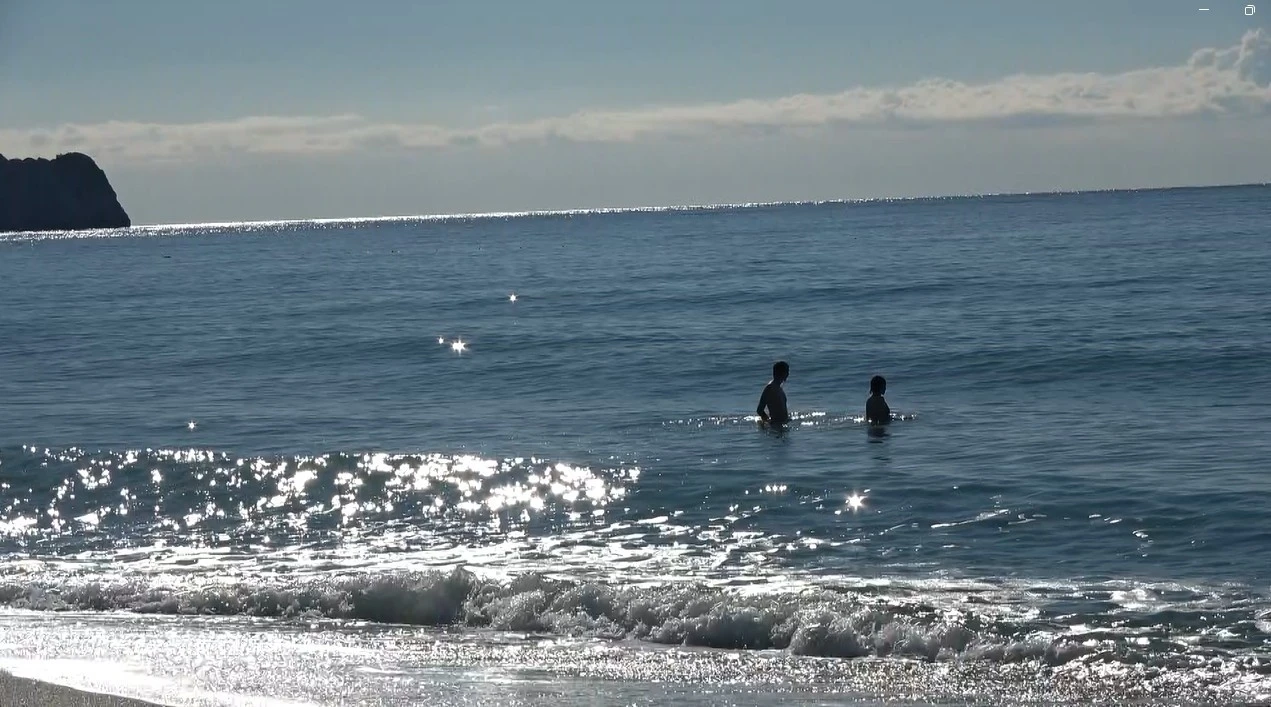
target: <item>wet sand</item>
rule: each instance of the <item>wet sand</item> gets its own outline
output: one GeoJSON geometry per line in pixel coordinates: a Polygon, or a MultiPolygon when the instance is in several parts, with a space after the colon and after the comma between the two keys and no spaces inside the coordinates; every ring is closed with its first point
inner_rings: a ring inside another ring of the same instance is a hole
{"type": "Polygon", "coordinates": [[[131,699],[85,692],[70,688],[13,676],[0,670],[0,705],[7,707],[161,707],[153,703],[131,699]]]}

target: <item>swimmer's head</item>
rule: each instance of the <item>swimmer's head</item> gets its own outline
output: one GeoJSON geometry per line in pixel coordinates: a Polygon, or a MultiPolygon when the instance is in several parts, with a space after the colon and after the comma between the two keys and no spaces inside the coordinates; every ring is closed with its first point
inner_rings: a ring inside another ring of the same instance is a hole
{"type": "Polygon", "coordinates": [[[778,361],[773,364],[773,379],[779,381],[783,381],[787,379],[789,375],[789,365],[784,361],[778,361]]]}
{"type": "Polygon", "coordinates": [[[870,393],[876,395],[884,395],[886,388],[886,381],[884,377],[875,374],[870,381],[870,393]]]}

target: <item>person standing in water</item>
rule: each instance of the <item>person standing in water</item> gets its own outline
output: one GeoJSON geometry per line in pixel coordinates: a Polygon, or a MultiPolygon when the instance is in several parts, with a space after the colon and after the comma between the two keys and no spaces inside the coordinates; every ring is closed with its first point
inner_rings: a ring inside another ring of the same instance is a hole
{"type": "Polygon", "coordinates": [[[772,380],[763,389],[756,411],[758,415],[764,423],[775,426],[786,425],[791,419],[788,411],[786,395],[782,387],[789,374],[789,365],[783,361],[779,361],[773,364],[772,380]]]}
{"type": "Polygon", "coordinates": [[[884,398],[884,394],[886,390],[886,379],[876,374],[870,381],[870,390],[871,394],[866,403],[865,420],[870,424],[875,425],[888,424],[891,420],[891,414],[890,409],[884,398]]]}

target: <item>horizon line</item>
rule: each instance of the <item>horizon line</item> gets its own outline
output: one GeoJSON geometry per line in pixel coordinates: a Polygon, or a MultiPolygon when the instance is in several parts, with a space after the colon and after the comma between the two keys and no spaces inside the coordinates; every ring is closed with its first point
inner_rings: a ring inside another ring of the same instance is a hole
{"type": "Polygon", "coordinates": [[[1152,187],[1129,187],[1036,191],[1013,191],[955,194],[854,198],[760,201],[752,202],[594,207],[509,211],[311,218],[290,218],[229,221],[135,224],[125,228],[104,228],[72,230],[0,232],[0,242],[12,242],[32,239],[40,236],[64,239],[99,237],[121,237],[137,234],[159,234],[191,229],[259,228],[277,226],[352,224],[403,222],[434,222],[617,214],[739,210],[794,206],[859,205],[890,203],[1021,197],[1072,196],[1094,194],[1151,192],[1185,190],[1271,187],[1271,181],[1152,187]]]}
{"type": "Polygon", "coordinates": [[[139,224],[123,229],[90,229],[98,231],[110,230],[115,231],[138,230],[156,231],[192,228],[218,228],[277,225],[390,222],[397,221],[436,221],[526,218],[557,216],[599,215],[629,213],[654,213],[684,211],[719,211],[791,206],[845,205],[898,202],[951,200],[1024,196],[1064,196],[1126,192],[1146,192],[1203,189],[1215,189],[1271,186],[1271,181],[1167,186],[1163,187],[1128,187],[1034,191],[1018,191],[853,198],[817,199],[651,205],[587,207],[506,211],[488,211],[395,215],[306,218],[286,218],[232,221],[139,224]]]}

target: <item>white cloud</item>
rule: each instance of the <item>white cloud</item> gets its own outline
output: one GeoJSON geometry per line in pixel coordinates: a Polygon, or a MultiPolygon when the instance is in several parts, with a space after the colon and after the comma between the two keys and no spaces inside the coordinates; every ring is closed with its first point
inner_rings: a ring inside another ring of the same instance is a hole
{"type": "Polygon", "coordinates": [[[43,130],[0,129],[0,151],[12,154],[51,154],[78,149],[110,161],[178,161],[225,154],[321,154],[466,146],[497,147],[527,142],[630,142],[649,137],[713,136],[809,129],[832,125],[886,126],[891,125],[921,126],[954,123],[1028,124],[1098,120],[1161,119],[1208,115],[1271,115],[1271,34],[1256,29],[1245,34],[1238,46],[1197,50],[1185,64],[1110,74],[1013,75],[982,85],[934,78],[900,88],[856,88],[835,94],[801,94],[770,100],[747,99],[734,102],[615,111],[589,111],[524,122],[499,122],[473,128],[451,128],[425,123],[385,123],[354,115],[311,117],[249,117],[231,121],[177,124],[114,122],[86,125],[65,125],[43,130]]]}

